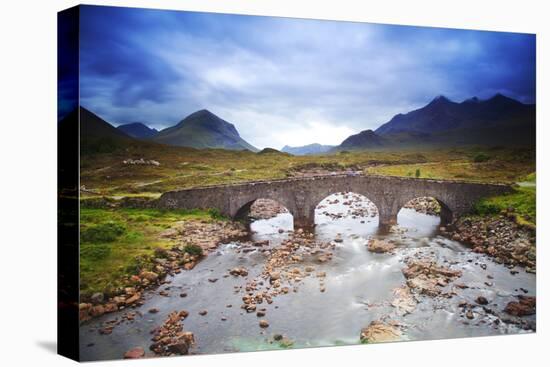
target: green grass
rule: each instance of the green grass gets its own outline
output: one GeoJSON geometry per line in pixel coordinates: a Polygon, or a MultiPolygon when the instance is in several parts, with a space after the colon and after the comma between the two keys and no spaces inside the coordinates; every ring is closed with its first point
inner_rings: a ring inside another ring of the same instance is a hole
{"type": "Polygon", "coordinates": [[[519,181],[534,183],[536,182],[536,172],[534,172],[522,177],[523,178],[519,181]]]}
{"type": "Polygon", "coordinates": [[[515,192],[505,195],[484,199],[478,202],[475,207],[475,213],[483,216],[496,215],[504,211],[512,210],[518,224],[520,224],[534,227],[536,224],[536,187],[517,187],[515,192]]]}
{"type": "MultiPolygon", "coordinates": [[[[215,211],[189,210],[164,211],[153,209],[87,209],[83,208],[80,213],[81,223],[80,272],[82,294],[89,295],[95,292],[111,292],[124,285],[124,278],[137,273],[141,270],[150,270],[153,266],[152,260],[158,253],[159,249],[169,249],[174,245],[170,240],[158,238],[161,232],[173,226],[176,222],[188,220],[214,220],[220,218],[219,214],[215,211]]],[[[191,247],[189,251],[194,254],[198,251],[191,247]]]]}
{"type": "Polygon", "coordinates": [[[494,148],[461,148],[385,151],[349,151],[342,153],[307,156],[295,156],[283,154],[258,154],[247,151],[236,151],[209,149],[201,150],[187,148],[152,145],[138,147],[130,146],[126,149],[107,154],[84,155],[81,159],[81,184],[91,191],[84,194],[90,197],[100,195],[115,197],[122,196],[138,196],[157,197],[164,192],[184,188],[260,180],[281,179],[292,176],[299,172],[318,170],[330,171],[361,170],[366,173],[384,175],[414,177],[417,170],[421,173],[420,178],[449,179],[489,182],[515,182],[535,171],[534,149],[494,148]],[[141,158],[158,160],[160,166],[123,165],[122,161],[130,158],[137,159],[141,158]],[[485,161],[484,156],[491,158],[485,161]]]}
{"type": "Polygon", "coordinates": [[[107,222],[85,228],[81,231],[80,237],[82,242],[99,243],[111,242],[115,241],[118,237],[125,233],[126,229],[123,225],[113,222],[107,222]]]}

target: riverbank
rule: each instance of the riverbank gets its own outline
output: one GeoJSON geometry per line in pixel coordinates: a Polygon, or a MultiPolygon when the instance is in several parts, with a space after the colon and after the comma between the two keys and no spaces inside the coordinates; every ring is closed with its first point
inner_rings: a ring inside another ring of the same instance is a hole
{"type": "Polygon", "coordinates": [[[512,193],[506,195],[491,197],[482,200],[475,205],[473,214],[458,219],[446,232],[450,238],[468,244],[474,252],[488,254],[498,263],[504,264],[512,269],[516,265],[525,267],[526,271],[532,273],[536,273],[536,188],[535,184],[536,176],[532,174],[525,177],[522,185],[517,185],[512,193]]]}
{"type": "Polygon", "coordinates": [[[472,251],[489,255],[493,258],[496,263],[508,265],[512,270],[516,265],[524,267],[527,272],[536,273],[536,231],[531,228],[520,225],[512,217],[505,215],[498,216],[472,216],[461,218],[454,224],[447,234],[451,238],[456,241],[460,241],[471,246],[472,251]]]}
{"type": "MultiPolygon", "coordinates": [[[[247,232],[244,224],[218,219],[214,213],[199,211],[186,212],[182,211],[165,212],[151,209],[81,209],[81,282],[79,312],[80,321],[84,322],[107,313],[134,308],[143,304],[142,295],[146,290],[154,289],[165,283],[165,278],[194,268],[198,262],[219,245],[231,239],[245,236],[247,232]]],[[[135,316],[130,310],[122,319],[127,319],[135,316]]],[[[112,331],[113,324],[103,329],[106,334],[112,331]]]]}

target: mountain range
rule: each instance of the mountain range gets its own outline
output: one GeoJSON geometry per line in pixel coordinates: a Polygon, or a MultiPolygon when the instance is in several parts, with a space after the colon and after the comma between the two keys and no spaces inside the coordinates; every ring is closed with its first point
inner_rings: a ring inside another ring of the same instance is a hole
{"type": "Polygon", "coordinates": [[[258,152],[256,148],[241,138],[234,125],[223,120],[207,110],[201,110],[191,114],[174,126],[158,131],[149,127],[142,123],[134,123],[121,125],[117,128],[84,107],[80,107],[58,123],[61,131],[69,130],[69,125],[80,119],[80,137],[81,153],[104,153],[111,152],[118,148],[130,145],[160,144],[201,149],[206,148],[238,150],[247,150],[258,152]]]}
{"type": "MultiPolygon", "coordinates": [[[[282,152],[297,155],[323,154],[345,150],[367,150],[394,149],[414,147],[481,145],[535,145],[536,115],[536,106],[522,103],[498,93],[490,99],[482,100],[474,97],[461,102],[454,102],[443,96],[438,96],[425,106],[404,114],[398,114],[375,130],[365,130],[350,136],[337,146],[311,144],[299,147],[284,146],[282,152]]],[[[139,122],[121,125],[117,128],[84,107],[80,107],[81,152],[110,152],[118,146],[140,143],[161,144],[201,149],[208,148],[259,151],[241,137],[235,126],[205,109],[192,113],[173,126],[159,131],[139,122]]],[[[67,124],[62,120],[59,125],[61,130],[67,124]]]]}
{"type": "Polygon", "coordinates": [[[536,106],[522,103],[499,93],[490,99],[482,100],[474,97],[459,103],[454,102],[443,96],[438,96],[425,106],[419,109],[403,114],[398,114],[375,130],[364,130],[345,139],[335,150],[354,149],[371,149],[409,147],[414,146],[452,146],[475,145],[535,145],[536,113],[536,106]]]}
{"type": "Polygon", "coordinates": [[[322,154],[328,152],[335,147],[331,145],[323,145],[316,143],[305,145],[306,146],[293,147],[286,145],[282,148],[281,152],[289,153],[293,155],[309,155],[322,154]]]}

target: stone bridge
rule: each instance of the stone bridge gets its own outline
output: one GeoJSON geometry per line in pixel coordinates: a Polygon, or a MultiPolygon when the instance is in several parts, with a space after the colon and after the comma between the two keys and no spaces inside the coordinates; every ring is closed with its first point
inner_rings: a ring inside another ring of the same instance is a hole
{"type": "Polygon", "coordinates": [[[315,209],[318,204],[329,195],[340,192],[351,192],[363,195],[375,204],[379,213],[379,225],[384,226],[396,224],[398,211],[410,200],[420,197],[434,197],[441,205],[441,218],[443,223],[450,223],[455,219],[471,210],[475,202],[484,197],[506,193],[512,190],[510,186],[499,184],[473,183],[454,181],[367,175],[328,175],[323,176],[243,183],[195,188],[166,192],[159,198],[158,207],[169,209],[216,208],[222,214],[236,219],[246,213],[254,201],[260,198],[275,200],[287,208],[294,218],[294,226],[306,228],[314,226],[315,209]]]}

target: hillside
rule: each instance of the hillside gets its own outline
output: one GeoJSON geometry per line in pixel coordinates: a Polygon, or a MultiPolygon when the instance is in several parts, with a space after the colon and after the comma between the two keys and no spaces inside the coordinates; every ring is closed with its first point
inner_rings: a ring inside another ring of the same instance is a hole
{"type": "Polygon", "coordinates": [[[80,135],[80,150],[82,154],[93,153],[108,153],[132,143],[136,141],[95,114],[83,107],[79,107],[80,135]]]}
{"type": "Polygon", "coordinates": [[[176,125],[172,127],[162,130],[151,139],[156,142],[169,145],[191,147],[200,149],[209,148],[214,148],[234,150],[248,150],[256,152],[259,150],[242,139],[234,125],[220,118],[207,110],[200,110],[188,116],[176,125]]]}
{"type": "Polygon", "coordinates": [[[344,140],[340,145],[339,148],[346,149],[354,149],[359,147],[363,149],[378,148],[386,146],[391,143],[386,139],[378,135],[371,130],[365,130],[357,134],[352,135],[344,140]]]}

